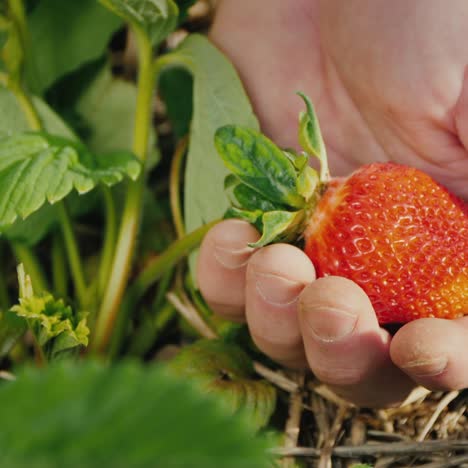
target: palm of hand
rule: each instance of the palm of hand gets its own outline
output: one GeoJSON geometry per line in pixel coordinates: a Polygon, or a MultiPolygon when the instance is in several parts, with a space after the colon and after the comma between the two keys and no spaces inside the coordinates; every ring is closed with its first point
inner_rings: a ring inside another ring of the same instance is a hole
{"type": "Polygon", "coordinates": [[[463,198],[468,198],[468,153],[463,145],[468,142],[468,84],[464,90],[464,68],[468,50],[468,44],[463,39],[466,27],[463,13],[468,14],[467,2],[457,0],[451,4],[452,14],[441,17],[436,1],[408,2],[400,0],[389,5],[383,0],[365,2],[365,16],[356,11],[363,2],[354,2],[297,0],[293,3],[273,0],[266,10],[259,1],[235,5],[235,12],[231,11],[229,2],[223,5],[212,32],[215,42],[232,57],[246,85],[265,132],[282,146],[297,146],[297,116],[303,105],[294,93],[300,89],[311,97],[320,119],[333,175],[345,175],[358,166],[373,161],[391,160],[417,167],[427,172],[463,198]]]}

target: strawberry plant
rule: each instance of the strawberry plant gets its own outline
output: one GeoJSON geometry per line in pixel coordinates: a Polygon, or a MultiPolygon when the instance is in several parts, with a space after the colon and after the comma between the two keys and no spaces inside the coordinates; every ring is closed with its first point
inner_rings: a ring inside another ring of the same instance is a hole
{"type": "MultiPolygon", "coordinates": [[[[466,309],[466,207],[424,175],[395,166],[369,166],[342,180],[330,179],[317,119],[308,100],[300,122],[300,141],[307,154],[283,151],[259,132],[259,125],[235,69],[217,48],[190,21],[194,7],[208,3],[194,0],[0,0],[0,377],[0,464],[5,467],[38,466],[274,466],[271,447],[284,444],[284,438],[268,435],[286,427],[286,453],[300,430],[303,393],[318,385],[303,386],[304,376],[287,373],[256,350],[245,327],[216,318],[198,291],[193,267],[197,248],[206,232],[225,215],[245,218],[263,232],[257,247],[276,241],[301,242],[322,275],[343,273],[362,285],[372,299],[382,323],[437,314],[441,303],[451,317],[466,309]],[[401,223],[396,231],[372,223],[364,234],[356,232],[350,207],[360,203],[362,217],[377,208],[391,220],[419,196],[431,217],[414,216],[419,225],[401,223]],[[394,193],[394,185],[417,177],[419,182],[401,195],[397,209],[387,206],[388,200],[370,201],[349,190],[375,178],[370,192],[394,193]],[[400,274],[399,265],[411,263],[404,257],[390,259],[387,251],[401,245],[387,240],[404,232],[416,243],[409,254],[420,277],[409,289],[410,278],[400,274]],[[440,274],[430,279],[420,260],[422,254],[442,263],[440,274]],[[428,235],[420,229],[442,210],[451,214],[448,222],[436,224],[428,235]],[[338,227],[347,240],[343,256],[334,243],[338,227]],[[308,165],[309,154],[319,157],[322,166],[318,173],[308,165]],[[405,279],[381,295],[382,281],[394,282],[397,276],[405,279]],[[368,242],[375,242],[382,253],[380,261],[370,254],[368,242]],[[430,307],[418,296],[423,288],[430,289],[430,307]],[[329,209],[336,197],[343,201],[339,210],[329,209]],[[381,173],[394,174],[387,184],[381,181],[381,173]],[[388,276],[379,274],[393,261],[388,276]],[[355,248],[360,254],[350,258],[348,250],[355,248]],[[366,280],[364,270],[375,277],[366,280]]],[[[321,430],[317,437],[331,458],[327,437],[337,433],[345,413],[340,409],[334,419],[328,416],[332,401],[311,394],[309,408],[319,412],[315,422],[307,415],[304,424],[321,430]]],[[[286,457],[284,466],[292,466],[292,459],[286,457]]]]}
{"type": "MultiPolygon", "coordinates": [[[[0,269],[0,401],[3,408],[0,447],[1,466],[101,466],[104,461],[116,466],[184,465],[191,462],[205,466],[238,466],[239,460],[262,467],[270,461],[265,437],[253,434],[266,425],[275,408],[276,394],[274,387],[254,374],[252,359],[237,343],[238,327],[216,321],[198,293],[189,274],[187,258],[226,207],[223,200],[206,211],[199,210],[194,192],[198,192],[210,158],[216,162],[213,134],[220,124],[235,123],[257,127],[254,115],[233,67],[203,35],[191,34],[174,49],[165,39],[186,20],[193,1],[154,0],[85,0],[77,3],[58,0],[1,0],[0,5],[0,201],[0,248],[3,260],[0,269]],[[176,306],[168,298],[196,305],[216,340],[186,346],[166,370],[157,369],[151,358],[170,340],[175,344],[200,337],[192,323],[177,319],[176,306]],[[173,130],[170,135],[158,132],[154,124],[156,98],[163,94],[173,130]],[[191,130],[185,181],[186,202],[184,218],[180,201],[182,168],[190,119],[191,130]],[[115,59],[132,50],[137,68],[129,74],[115,66],[115,59]],[[230,83],[225,90],[216,89],[220,83],[230,83]],[[146,364],[126,361],[130,356],[146,364]],[[181,103],[180,79],[185,89],[181,103]]],[[[215,191],[222,189],[222,175],[212,185],[215,191]]]]}

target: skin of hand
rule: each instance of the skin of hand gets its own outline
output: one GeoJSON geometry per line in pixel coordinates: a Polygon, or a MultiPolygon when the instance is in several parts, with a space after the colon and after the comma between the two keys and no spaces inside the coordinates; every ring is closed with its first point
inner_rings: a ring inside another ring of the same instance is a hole
{"type": "MultiPolygon", "coordinates": [[[[443,0],[346,0],[221,0],[211,33],[212,40],[235,64],[258,115],[264,132],[282,147],[297,147],[297,116],[303,105],[294,91],[301,90],[310,96],[317,110],[328,151],[332,175],[347,175],[357,167],[368,162],[391,160],[421,168],[465,200],[468,196],[468,44],[468,1],[451,0],[449,8],[443,0]]],[[[379,326],[369,300],[358,285],[341,277],[315,278],[315,268],[302,251],[290,245],[276,244],[255,251],[246,246],[260,237],[254,228],[242,221],[226,220],[214,227],[202,242],[198,264],[198,281],[202,294],[217,313],[236,321],[246,321],[254,341],[263,352],[288,367],[310,369],[339,395],[360,406],[383,407],[400,403],[416,384],[442,390],[466,388],[468,383],[468,317],[450,321],[432,318],[416,320],[405,325],[393,336],[379,326]]]]}

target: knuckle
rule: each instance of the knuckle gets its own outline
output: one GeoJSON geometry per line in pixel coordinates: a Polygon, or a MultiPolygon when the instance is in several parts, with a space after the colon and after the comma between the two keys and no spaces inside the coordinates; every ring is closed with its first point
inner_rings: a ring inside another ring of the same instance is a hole
{"type": "Polygon", "coordinates": [[[359,368],[333,364],[322,361],[324,362],[316,363],[311,366],[313,372],[318,379],[322,382],[329,385],[344,386],[342,385],[352,386],[361,384],[365,378],[365,373],[359,368]]]}

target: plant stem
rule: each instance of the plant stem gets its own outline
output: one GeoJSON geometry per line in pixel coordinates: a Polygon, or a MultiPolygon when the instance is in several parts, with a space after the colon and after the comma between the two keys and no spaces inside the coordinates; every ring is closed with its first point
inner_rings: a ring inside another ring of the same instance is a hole
{"type": "Polygon", "coordinates": [[[199,244],[207,232],[216,224],[221,220],[215,220],[202,226],[174,242],[158,257],[143,270],[138,276],[129,290],[129,295],[136,301],[141,298],[148,288],[156,282],[168,269],[172,267],[182,258],[186,255],[199,244]]]}
{"type": "Polygon", "coordinates": [[[157,315],[148,317],[145,320],[135,333],[132,334],[132,341],[129,348],[128,354],[132,356],[144,356],[156,343],[161,336],[163,332],[176,315],[175,309],[171,303],[166,302],[158,308],[157,315]]]}
{"type": "MultiPolygon", "coordinates": [[[[47,366],[48,362],[44,351],[42,347],[39,343],[39,341],[37,337],[33,331],[31,334],[33,336],[34,348],[35,352],[36,364],[39,367],[43,367],[47,366]]],[[[31,331],[32,330],[31,326],[28,321],[28,327],[31,331]]]]}
{"type": "MultiPolygon", "coordinates": [[[[37,131],[42,130],[42,122],[32,101],[29,95],[25,90],[23,85],[21,76],[11,76],[7,74],[4,77],[5,84],[15,96],[22,110],[31,129],[37,131]]],[[[9,13],[17,29],[22,48],[24,53],[27,53],[28,35],[28,31],[26,17],[23,2],[22,0],[8,0],[9,13]]]]}
{"type": "Polygon", "coordinates": [[[20,34],[23,50],[27,49],[26,48],[27,26],[25,12],[23,2],[23,0],[8,0],[9,7],[11,16],[12,16],[20,34]]]}
{"type": "Polygon", "coordinates": [[[152,304],[151,309],[155,311],[163,304],[166,302],[165,296],[168,290],[173,279],[176,268],[173,267],[165,271],[160,279],[155,297],[152,304]]]}
{"type": "Polygon", "coordinates": [[[66,250],[73,280],[76,294],[79,304],[82,308],[86,308],[87,302],[87,289],[84,277],[84,274],[77,242],[64,201],[58,204],[58,212],[66,250]]]}
{"type": "Polygon", "coordinates": [[[188,138],[184,137],[177,145],[172,161],[170,173],[170,202],[173,220],[178,239],[184,236],[185,230],[181,209],[180,196],[180,175],[183,158],[188,146],[188,138]]]}
{"type": "Polygon", "coordinates": [[[220,221],[217,220],[202,226],[174,242],[159,256],[140,273],[132,285],[127,291],[121,307],[120,315],[115,328],[116,330],[112,338],[112,343],[110,352],[111,356],[115,356],[119,350],[121,342],[124,336],[124,325],[129,316],[131,309],[152,285],[158,280],[192,250],[199,245],[204,236],[209,229],[220,221]]]}
{"type": "Polygon", "coordinates": [[[18,262],[23,264],[26,272],[30,277],[31,279],[34,291],[38,292],[43,291],[48,291],[49,287],[43,270],[40,265],[40,263],[35,255],[29,247],[19,242],[11,242],[11,247],[18,262]]]}
{"type": "Polygon", "coordinates": [[[24,91],[21,87],[15,84],[10,83],[9,88],[15,96],[25,116],[29,126],[31,130],[38,131],[42,130],[42,123],[35,107],[30,97],[24,91]]]}
{"type": "Polygon", "coordinates": [[[98,298],[103,296],[111,271],[115,245],[117,236],[117,220],[115,204],[110,187],[103,187],[103,193],[106,217],[106,230],[103,251],[100,266],[98,281],[98,298]]]}
{"type": "Polygon", "coordinates": [[[33,330],[35,329],[31,326],[30,320],[26,319],[27,326],[31,333],[35,355],[35,359],[37,367],[45,367],[48,363],[48,361],[45,352],[39,341],[39,338],[33,330]]]}
{"type": "Polygon", "coordinates": [[[114,328],[125,288],[129,275],[141,216],[142,200],[145,178],[145,165],[149,135],[149,127],[151,119],[152,98],[154,85],[156,68],[152,61],[152,47],[147,37],[139,31],[135,30],[138,42],[139,60],[138,93],[135,120],[133,151],[143,163],[142,173],[138,180],[129,184],[128,190],[119,232],[109,280],[97,318],[95,333],[91,346],[94,351],[104,352],[108,345],[114,328]]]}
{"type": "Polygon", "coordinates": [[[106,349],[112,334],[122,299],[126,283],[130,273],[130,269],[139,225],[142,193],[141,188],[142,183],[137,182],[131,183],[128,191],[126,203],[122,218],[110,275],[97,318],[94,341],[92,343],[92,348],[97,351],[102,352],[106,349]]]}
{"type": "Polygon", "coordinates": [[[62,239],[58,233],[56,233],[53,238],[52,247],[52,268],[53,286],[54,292],[57,296],[62,297],[66,297],[67,293],[68,279],[68,272],[64,261],[65,255],[62,239]]]}

